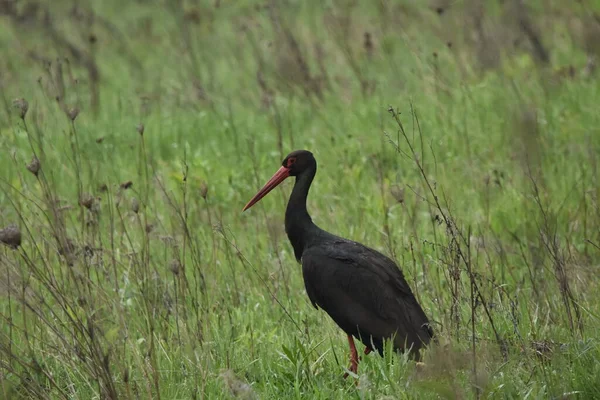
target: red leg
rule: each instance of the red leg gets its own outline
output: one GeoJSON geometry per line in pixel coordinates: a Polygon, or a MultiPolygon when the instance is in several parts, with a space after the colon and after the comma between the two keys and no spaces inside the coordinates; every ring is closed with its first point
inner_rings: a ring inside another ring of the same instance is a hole
{"type": "MultiPolygon", "coordinates": [[[[349,341],[351,360],[351,364],[349,368],[350,371],[356,374],[357,373],[359,360],[358,354],[352,335],[348,335],[348,343],[349,341]]],[[[344,373],[344,378],[348,377],[348,373],[344,373]]]]}
{"type": "Polygon", "coordinates": [[[364,354],[367,355],[373,351],[372,348],[368,347],[365,347],[364,354]]]}

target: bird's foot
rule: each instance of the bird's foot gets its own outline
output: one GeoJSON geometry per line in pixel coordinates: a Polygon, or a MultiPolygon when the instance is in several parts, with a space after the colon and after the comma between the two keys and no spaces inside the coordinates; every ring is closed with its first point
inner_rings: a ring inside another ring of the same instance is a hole
{"type": "MultiPolygon", "coordinates": [[[[356,375],[358,370],[359,358],[357,350],[354,343],[352,335],[348,335],[348,340],[350,348],[350,360],[351,364],[348,370],[356,375]]],[[[347,371],[344,375],[344,378],[346,378],[350,375],[347,371]]]]}
{"type": "MultiPolygon", "coordinates": [[[[351,346],[351,363],[349,368],[348,369],[351,373],[357,374],[359,361],[363,358],[357,355],[359,354],[355,351],[355,348],[353,352],[351,346]]],[[[369,347],[365,347],[364,351],[364,355],[366,355],[370,354],[373,350],[373,349],[369,347]]],[[[350,373],[346,372],[343,376],[344,379],[348,377],[350,373]]]]}
{"type": "MultiPolygon", "coordinates": [[[[359,373],[358,372],[358,359],[351,359],[351,363],[348,369],[351,372],[355,374],[359,373]]],[[[346,372],[343,377],[345,379],[350,375],[348,374],[350,373],[346,372]]]]}

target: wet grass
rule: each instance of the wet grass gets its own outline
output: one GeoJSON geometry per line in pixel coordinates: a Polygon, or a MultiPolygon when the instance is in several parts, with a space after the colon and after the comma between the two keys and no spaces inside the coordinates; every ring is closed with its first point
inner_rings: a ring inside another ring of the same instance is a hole
{"type": "Polygon", "coordinates": [[[598,79],[594,73],[600,35],[597,4],[582,2],[568,10],[556,2],[535,2],[526,9],[518,2],[480,7],[475,3],[425,5],[335,1],[327,5],[238,2],[235,6],[210,2],[101,3],[76,6],[65,2],[1,6],[0,45],[8,50],[0,63],[0,86],[4,106],[0,110],[0,208],[0,392],[3,398],[466,398],[592,398],[600,392],[599,306],[600,222],[598,79]],[[379,249],[397,260],[438,333],[439,343],[426,350],[424,367],[395,354],[363,356],[358,383],[342,379],[349,356],[345,337],[325,313],[312,309],[282,223],[291,181],[242,215],[241,208],[278,167],[285,154],[300,147],[313,151],[320,166],[309,199],[309,210],[320,227],[379,249]]]}

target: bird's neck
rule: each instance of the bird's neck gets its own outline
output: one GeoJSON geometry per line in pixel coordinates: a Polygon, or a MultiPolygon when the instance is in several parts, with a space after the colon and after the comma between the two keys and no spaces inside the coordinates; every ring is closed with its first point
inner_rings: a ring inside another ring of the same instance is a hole
{"type": "Polygon", "coordinates": [[[316,164],[313,168],[309,168],[298,175],[288,203],[286,211],[285,224],[286,232],[293,247],[296,258],[299,261],[305,248],[318,230],[316,226],[312,221],[306,207],[306,202],[310,186],[316,173],[316,164]]]}

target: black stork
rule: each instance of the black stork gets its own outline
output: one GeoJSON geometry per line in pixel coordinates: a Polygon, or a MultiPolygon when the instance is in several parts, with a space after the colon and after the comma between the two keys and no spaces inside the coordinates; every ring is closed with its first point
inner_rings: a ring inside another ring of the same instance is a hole
{"type": "Polygon", "coordinates": [[[302,264],[303,277],[308,297],[315,308],[323,308],[347,335],[351,356],[350,372],[357,373],[359,358],[353,338],[357,337],[365,346],[364,354],[368,354],[375,349],[383,356],[384,340],[391,339],[396,350],[402,352],[408,349],[412,358],[419,359],[419,350],[431,340],[433,333],[427,317],[414,296],[401,271],[391,259],[373,249],[356,242],[333,235],[315,225],[307,211],[306,202],[310,187],[317,170],[317,163],[312,153],[305,150],[298,150],[291,153],[284,159],[280,168],[264,186],[246,205],[243,210],[250,208],[288,177],[295,176],[296,180],[287,206],[285,218],[285,229],[294,250],[296,259],[302,264]]]}

